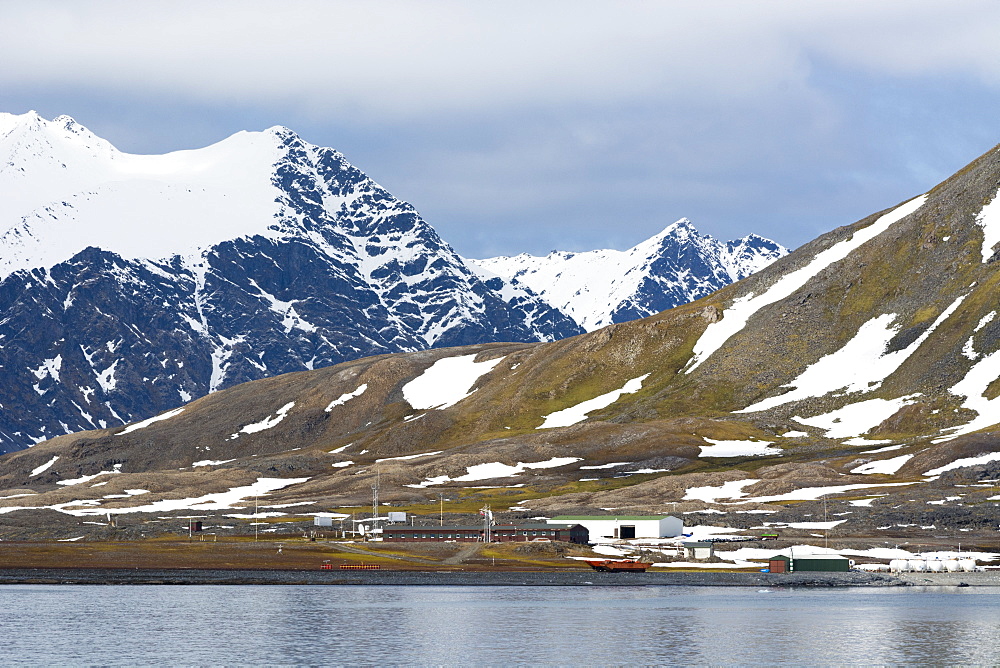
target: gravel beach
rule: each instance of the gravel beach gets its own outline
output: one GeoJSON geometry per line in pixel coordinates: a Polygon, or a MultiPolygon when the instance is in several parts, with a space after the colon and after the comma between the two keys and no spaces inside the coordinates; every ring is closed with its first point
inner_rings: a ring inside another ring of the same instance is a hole
{"type": "Polygon", "coordinates": [[[784,586],[807,587],[945,585],[985,585],[1000,586],[1000,573],[930,574],[926,573],[894,575],[860,572],[838,573],[797,573],[783,574],[736,572],[681,572],[603,573],[594,571],[532,572],[497,571],[493,572],[360,571],[182,569],[1,569],[0,584],[173,584],[180,585],[203,584],[244,585],[251,584],[290,585],[440,585],[483,586],[563,586],[586,585],[611,586],[784,586]]]}

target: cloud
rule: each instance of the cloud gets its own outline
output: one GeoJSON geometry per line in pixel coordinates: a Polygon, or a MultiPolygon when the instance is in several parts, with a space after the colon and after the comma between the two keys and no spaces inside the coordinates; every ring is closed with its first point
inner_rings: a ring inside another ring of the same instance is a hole
{"type": "Polygon", "coordinates": [[[461,252],[471,255],[630,246],[684,215],[707,233],[730,239],[755,231],[792,246],[922,192],[997,141],[995,112],[1000,97],[1000,4],[992,0],[884,0],[548,1],[479,2],[429,0],[233,2],[73,2],[0,0],[0,110],[70,114],[124,150],[159,152],[204,145],[239,130],[286,124],[314,143],[336,147],[395,194],[412,202],[461,252]]]}
{"type": "Polygon", "coordinates": [[[1,84],[89,85],[106,91],[181,96],[211,103],[293,103],[319,114],[405,118],[569,104],[610,105],[659,100],[683,104],[710,104],[778,93],[789,87],[808,87],[811,58],[820,57],[870,71],[909,75],[957,71],[993,84],[1000,82],[1000,5],[988,2],[747,2],[488,2],[384,0],[380,2],[56,2],[5,2],[0,36],[1,84]]]}

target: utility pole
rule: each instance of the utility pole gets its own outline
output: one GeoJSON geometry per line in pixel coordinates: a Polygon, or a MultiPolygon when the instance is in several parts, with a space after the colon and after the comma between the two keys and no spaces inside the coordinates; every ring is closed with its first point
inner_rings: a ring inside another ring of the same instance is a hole
{"type": "MultiPolygon", "coordinates": [[[[824,523],[828,522],[827,521],[827,500],[825,495],[823,498],[824,519],[824,523]]],[[[828,549],[828,540],[829,526],[824,527],[825,548],[828,549]]]]}
{"type": "Polygon", "coordinates": [[[372,488],[373,492],[373,501],[372,510],[373,514],[372,521],[372,532],[373,536],[378,523],[379,491],[380,474],[376,466],[376,481],[372,488]]]}
{"type": "Polygon", "coordinates": [[[439,525],[443,527],[443,493],[439,492],[440,510],[440,523],[439,525]]]}

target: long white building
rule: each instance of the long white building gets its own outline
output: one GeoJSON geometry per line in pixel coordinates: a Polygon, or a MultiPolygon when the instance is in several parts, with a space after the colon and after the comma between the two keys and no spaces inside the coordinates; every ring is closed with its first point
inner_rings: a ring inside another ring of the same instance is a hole
{"type": "Polygon", "coordinates": [[[590,533],[590,542],[600,542],[604,540],[675,537],[683,534],[683,520],[669,515],[646,516],[608,516],[559,516],[546,520],[551,524],[580,524],[587,528],[590,533]]]}

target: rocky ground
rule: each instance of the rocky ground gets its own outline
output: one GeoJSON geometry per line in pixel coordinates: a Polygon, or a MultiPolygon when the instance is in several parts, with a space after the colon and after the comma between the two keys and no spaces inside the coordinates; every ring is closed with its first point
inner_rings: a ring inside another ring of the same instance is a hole
{"type": "Polygon", "coordinates": [[[145,569],[141,570],[103,569],[0,569],[0,584],[316,584],[510,586],[657,586],[669,585],[678,586],[906,586],[904,582],[892,576],[862,573],[769,574],[761,573],[601,573],[590,570],[547,572],[534,571],[526,572],[464,572],[368,571],[224,570],[218,569],[196,570],[145,569]]]}

